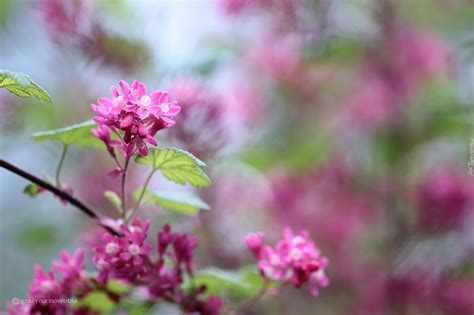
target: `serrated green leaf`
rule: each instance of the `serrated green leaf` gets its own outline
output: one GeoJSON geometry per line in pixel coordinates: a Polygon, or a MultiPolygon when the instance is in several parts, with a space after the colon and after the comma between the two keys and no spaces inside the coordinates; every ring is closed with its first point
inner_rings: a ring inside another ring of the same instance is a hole
{"type": "Polygon", "coordinates": [[[10,92],[20,97],[26,98],[33,97],[39,100],[51,103],[52,99],[46,91],[38,85],[27,75],[23,73],[19,72],[14,72],[0,69],[0,88],[4,88],[10,92]]]}
{"type": "Polygon", "coordinates": [[[171,181],[183,185],[188,183],[195,187],[208,187],[212,184],[209,178],[200,168],[205,166],[205,163],[186,151],[174,148],[157,148],[150,150],[147,156],[139,156],[136,158],[136,162],[141,164],[150,165],[156,170],[160,170],[165,177],[171,181]]]}
{"type": "Polygon", "coordinates": [[[114,205],[117,210],[121,213],[122,211],[122,203],[120,198],[115,192],[111,191],[105,191],[104,193],[104,197],[112,204],[114,205]]]}
{"type": "MultiPolygon", "coordinates": [[[[145,191],[144,198],[147,202],[147,204],[158,204],[171,211],[177,212],[188,215],[196,215],[200,209],[209,210],[210,206],[195,194],[180,192],[168,192],[164,191],[157,192],[145,191]]],[[[137,200],[141,193],[142,189],[140,186],[133,194],[135,200],[137,200]]]]}
{"type": "Polygon", "coordinates": [[[39,192],[40,188],[41,187],[34,183],[31,183],[24,187],[23,193],[27,194],[29,197],[33,198],[37,196],[39,192]]]}
{"type": "Polygon", "coordinates": [[[96,125],[92,120],[88,120],[88,121],[66,127],[58,129],[34,133],[32,137],[35,140],[39,141],[43,141],[50,140],[59,141],[67,145],[74,145],[82,147],[102,148],[104,145],[102,142],[91,134],[90,130],[94,128],[96,125]]]}

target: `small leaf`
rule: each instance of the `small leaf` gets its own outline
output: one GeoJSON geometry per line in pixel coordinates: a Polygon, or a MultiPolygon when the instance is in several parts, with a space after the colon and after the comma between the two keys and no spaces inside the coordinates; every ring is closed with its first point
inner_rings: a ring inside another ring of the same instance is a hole
{"type": "Polygon", "coordinates": [[[115,206],[115,208],[120,212],[118,213],[122,213],[122,203],[120,198],[115,192],[111,191],[105,191],[104,193],[104,197],[108,199],[109,202],[115,206]]]}
{"type": "Polygon", "coordinates": [[[227,290],[229,294],[250,296],[255,294],[260,290],[264,283],[264,281],[254,266],[250,266],[237,270],[225,270],[213,267],[208,268],[197,271],[194,280],[197,285],[205,285],[209,294],[217,294],[222,292],[222,290],[227,290]]]}
{"type": "Polygon", "coordinates": [[[59,230],[57,225],[44,222],[35,222],[34,219],[26,221],[22,226],[15,228],[14,242],[14,246],[19,246],[29,251],[37,252],[41,252],[60,242],[61,238],[61,234],[59,230]]]}
{"type": "MultiPolygon", "coordinates": [[[[177,212],[188,215],[196,215],[200,209],[209,210],[210,206],[200,198],[196,195],[190,193],[178,192],[157,192],[145,191],[144,198],[147,202],[147,204],[157,204],[162,206],[167,209],[172,211],[177,212]]],[[[141,194],[142,188],[138,188],[133,194],[136,201],[141,194]]]]}
{"type": "Polygon", "coordinates": [[[46,91],[35,83],[29,76],[23,73],[18,72],[14,72],[0,69],[0,88],[5,88],[10,92],[20,97],[26,98],[33,97],[39,100],[51,103],[52,99],[46,91]]]}
{"type": "MultiPolygon", "coordinates": [[[[124,307],[127,311],[127,315],[140,315],[153,314],[149,311],[155,306],[154,302],[149,302],[127,301],[127,300],[123,302],[124,307]]],[[[167,302],[164,302],[160,301],[160,304],[163,304],[167,302]]]]}
{"type": "Polygon", "coordinates": [[[33,198],[37,196],[41,191],[41,187],[34,183],[31,183],[24,187],[23,193],[27,194],[29,197],[33,198]]]}
{"type": "Polygon", "coordinates": [[[113,279],[112,279],[107,282],[107,290],[111,292],[119,295],[123,295],[127,293],[131,290],[131,286],[121,281],[113,279]]]}
{"type": "Polygon", "coordinates": [[[151,165],[155,170],[159,169],[166,178],[176,183],[183,185],[188,183],[195,187],[208,187],[212,184],[209,178],[201,169],[206,164],[187,151],[174,148],[158,148],[156,149],[151,149],[147,156],[139,156],[136,158],[136,162],[142,164],[151,165]]]}
{"type": "Polygon", "coordinates": [[[88,147],[101,148],[105,145],[90,133],[90,130],[97,125],[91,120],[81,123],[58,129],[34,133],[33,135],[33,139],[39,141],[52,140],[59,141],[67,145],[74,145],[82,147],[88,147]]]}
{"type": "Polygon", "coordinates": [[[109,297],[105,292],[101,292],[93,291],[85,296],[85,297],[78,301],[78,303],[74,305],[77,308],[85,307],[90,309],[96,311],[103,313],[108,313],[115,308],[115,304],[109,297]]]}

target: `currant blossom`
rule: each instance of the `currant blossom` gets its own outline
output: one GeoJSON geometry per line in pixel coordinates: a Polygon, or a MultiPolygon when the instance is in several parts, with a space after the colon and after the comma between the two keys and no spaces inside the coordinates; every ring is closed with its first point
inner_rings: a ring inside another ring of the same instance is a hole
{"type": "Polygon", "coordinates": [[[309,282],[313,296],[317,296],[319,292],[319,287],[325,287],[329,285],[329,280],[325,273],[325,268],[328,264],[328,258],[322,257],[319,250],[309,238],[307,231],[303,231],[296,235],[287,227],[284,232],[284,239],[277,243],[274,248],[264,244],[263,234],[259,233],[255,234],[250,234],[246,237],[245,241],[249,249],[256,257],[258,266],[263,277],[274,280],[293,284],[296,288],[300,288],[304,283],[309,282]]]}
{"type": "Polygon", "coordinates": [[[92,276],[85,273],[83,261],[85,253],[80,249],[72,256],[63,251],[60,255],[60,260],[53,262],[51,270],[46,273],[38,266],[35,267],[35,276],[31,284],[28,299],[36,302],[23,305],[8,305],[8,313],[12,315],[41,314],[99,314],[85,306],[75,308],[66,303],[54,303],[58,299],[66,299],[73,298],[80,300],[92,292],[102,292],[107,294],[115,304],[119,304],[123,298],[127,298],[128,293],[119,294],[108,292],[107,283],[111,280],[119,281],[126,284],[134,286],[142,295],[146,301],[164,301],[175,303],[185,314],[219,315],[224,303],[216,296],[202,297],[206,290],[203,285],[192,291],[183,287],[185,277],[193,277],[193,254],[197,244],[196,238],[172,231],[169,225],[165,225],[157,235],[158,243],[157,249],[158,255],[151,255],[152,246],[146,242],[150,221],[142,221],[137,218],[128,226],[122,223],[119,228],[124,235],[120,236],[106,234],[95,250],[93,261],[99,272],[96,276],[92,276]]]}
{"type": "MultiPolygon", "coordinates": [[[[29,291],[27,297],[28,303],[23,305],[19,304],[12,304],[8,305],[8,314],[14,315],[33,314],[69,314],[69,305],[66,303],[61,303],[51,302],[60,299],[71,299],[74,295],[78,296],[87,294],[90,290],[88,283],[88,278],[85,272],[83,261],[84,257],[84,251],[78,250],[72,257],[65,251],[61,252],[60,257],[61,261],[53,261],[52,267],[48,272],[44,272],[40,266],[35,266],[34,277],[29,287],[29,291]],[[58,273],[62,277],[57,277],[58,273]]],[[[85,314],[93,314],[84,308],[85,314]]]]}
{"type": "MultiPolygon", "coordinates": [[[[228,118],[229,108],[224,101],[228,98],[228,92],[224,98],[215,93],[211,88],[192,78],[181,78],[174,81],[170,84],[169,94],[173,99],[177,99],[179,103],[184,110],[180,116],[180,124],[173,128],[169,134],[182,148],[191,152],[202,159],[210,158],[225,146],[230,141],[230,132],[233,128],[228,118]]],[[[233,117],[232,123],[235,123],[235,117],[233,117]]]]}
{"type": "Polygon", "coordinates": [[[87,275],[85,271],[84,262],[84,251],[79,248],[72,257],[65,251],[60,252],[60,261],[52,261],[52,269],[53,271],[62,275],[62,291],[68,295],[72,295],[74,290],[81,288],[85,291],[87,288],[87,275]]]}
{"type": "Polygon", "coordinates": [[[95,248],[96,255],[93,257],[93,261],[99,271],[98,279],[103,282],[112,277],[133,282],[140,276],[145,275],[147,271],[145,262],[149,261],[149,254],[152,248],[150,244],[146,242],[147,232],[151,221],[146,221],[143,225],[139,219],[135,219],[130,228],[124,224],[121,225],[122,237],[104,234],[102,244],[95,248]]]}
{"type": "Polygon", "coordinates": [[[176,101],[170,102],[167,92],[163,92],[158,90],[153,92],[149,95],[146,87],[144,84],[134,80],[131,85],[122,80],[119,84],[122,94],[116,86],[111,87],[111,92],[112,98],[102,97],[98,99],[97,104],[91,104],[91,108],[97,115],[92,119],[99,125],[99,129],[92,132],[94,136],[102,140],[106,145],[109,151],[114,157],[113,147],[120,146],[123,155],[127,158],[134,154],[136,149],[143,155],[148,155],[147,143],[156,146],[158,142],[153,138],[159,130],[173,126],[175,122],[172,118],[180,112],[181,108],[176,101]],[[110,131],[113,131],[120,139],[120,141],[111,139],[110,131]]]}
{"type": "Polygon", "coordinates": [[[474,183],[469,175],[450,169],[437,169],[427,176],[422,182],[418,184],[415,194],[415,203],[418,210],[417,225],[421,230],[435,232],[441,230],[446,230],[460,228],[466,220],[469,214],[473,212],[474,200],[474,183]]]}

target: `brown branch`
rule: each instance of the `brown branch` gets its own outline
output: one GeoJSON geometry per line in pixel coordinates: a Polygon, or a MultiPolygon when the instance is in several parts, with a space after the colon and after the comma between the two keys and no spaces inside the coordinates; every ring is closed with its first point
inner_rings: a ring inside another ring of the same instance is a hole
{"type": "Polygon", "coordinates": [[[77,199],[71,195],[63,191],[47,182],[31,174],[0,158],[0,167],[8,170],[38,185],[49,191],[61,199],[65,200],[77,208],[92,219],[96,220],[98,224],[107,230],[114,235],[120,235],[120,233],[108,226],[100,222],[103,217],[94,210],[81,201],[77,199]]]}

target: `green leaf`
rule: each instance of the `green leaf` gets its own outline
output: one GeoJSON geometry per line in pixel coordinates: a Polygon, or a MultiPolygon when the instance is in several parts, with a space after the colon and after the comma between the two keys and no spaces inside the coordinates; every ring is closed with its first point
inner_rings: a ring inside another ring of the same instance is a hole
{"type": "Polygon", "coordinates": [[[91,134],[90,130],[94,128],[96,125],[92,120],[88,120],[88,121],[66,127],[58,129],[34,133],[33,135],[33,139],[39,141],[52,140],[59,141],[67,145],[74,145],[82,147],[102,148],[104,145],[102,142],[91,134]]]}
{"type": "Polygon", "coordinates": [[[115,304],[109,297],[105,292],[94,291],[86,295],[85,297],[78,301],[78,303],[74,305],[75,308],[86,307],[94,311],[97,311],[103,313],[109,313],[115,308],[115,304]]]}
{"type": "MultiPolygon", "coordinates": [[[[147,204],[157,204],[162,206],[167,209],[172,211],[177,212],[188,215],[196,215],[200,209],[209,210],[211,207],[198,196],[194,194],[181,192],[152,192],[147,190],[144,195],[144,200],[146,200],[147,204]]],[[[133,194],[135,200],[138,200],[142,190],[140,186],[133,194]]]]}
{"type": "Polygon", "coordinates": [[[230,270],[225,270],[213,267],[208,268],[197,271],[194,280],[197,286],[201,285],[205,285],[209,294],[217,294],[222,293],[223,290],[227,290],[230,295],[250,296],[256,294],[261,289],[264,284],[264,280],[259,274],[257,269],[253,266],[248,266],[236,271],[230,270]]]}
{"type": "Polygon", "coordinates": [[[111,191],[105,191],[104,193],[104,197],[108,199],[109,202],[115,206],[115,208],[120,212],[118,213],[122,213],[122,203],[120,198],[115,192],[111,191]]]}
{"type": "Polygon", "coordinates": [[[21,227],[15,227],[14,234],[14,246],[18,246],[23,248],[34,253],[41,252],[56,245],[61,239],[61,234],[59,230],[57,225],[44,222],[36,222],[30,219],[25,222],[21,227]]]}
{"type": "Polygon", "coordinates": [[[158,148],[150,150],[147,156],[138,156],[135,161],[138,163],[152,166],[154,170],[160,170],[165,177],[171,181],[183,185],[188,183],[195,187],[205,188],[210,186],[211,182],[208,176],[200,169],[205,166],[205,163],[186,151],[174,148],[158,148]]]}
{"type": "Polygon", "coordinates": [[[24,187],[23,193],[27,194],[29,197],[33,198],[37,196],[39,192],[40,188],[41,187],[34,183],[31,183],[24,187]]]}
{"type": "Polygon", "coordinates": [[[123,282],[118,280],[112,279],[107,282],[107,290],[111,292],[119,295],[123,295],[127,293],[131,290],[131,286],[123,282]]]}
{"type": "Polygon", "coordinates": [[[35,83],[29,76],[23,73],[18,72],[14,72],[0,69],[0,88],[4,88],[10,92],[20,97],[26,98],[33,97],[39,100],[47,102],[52,104],[52,99],[46,91],[35,83]]]}
{"type": "Polygon", "coordinates": [[[155,303],[151,302],[123,301],[124,307],[127,311],[128,315],[141,315],[150,314],[150,310],[154,307],[155,303]]]}

